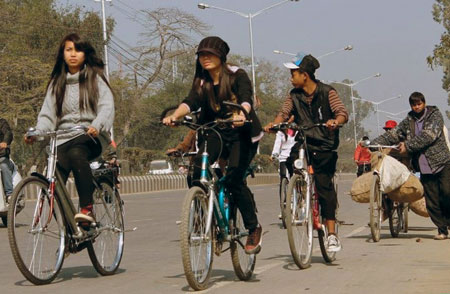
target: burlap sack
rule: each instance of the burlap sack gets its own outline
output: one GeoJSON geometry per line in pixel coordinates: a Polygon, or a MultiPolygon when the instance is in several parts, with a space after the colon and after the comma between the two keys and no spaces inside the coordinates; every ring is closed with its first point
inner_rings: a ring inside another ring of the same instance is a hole
{"type": "Polygon", "coordinates": [[[369,172],[368,172],[355,179],[355,180],[352,185],[350,192],[353,201],[360,203],[369,203],[370,201],[370,191],[373,179],[373,174],[369,172]]]}
{"type": "Polygon", "coordinates": [[[429,217],[426,207],[425,197],[422,197],[422,198],[416,201],[409,204],[410,209],[415,213],[420,216],[425,217],[429,217]]]}
{"type": "Polygon", "coordinates": [[[411,174],[410,175],[407,180],[403,185],[387,194],[389,198],[395,201],[402,202],[413,202],[418,200],[423,197],[424,193],[423,187],[419,179],[415,175],[411,174]]]}

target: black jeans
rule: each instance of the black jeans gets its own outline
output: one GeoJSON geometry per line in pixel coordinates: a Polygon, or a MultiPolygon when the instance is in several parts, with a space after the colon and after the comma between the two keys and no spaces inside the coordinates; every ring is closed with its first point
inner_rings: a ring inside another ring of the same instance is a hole
{"type": "Polygon", "coordinates": [[[421,174],[421,181],[423,185],[427,210],[433,223],[437,226],[439,234],[443,234],[448,235],[448,226],[450,226],[450,164],[447,164],[438,174],[421,174]]]}
{"type": "Polygon", "coordinates": [[[371,169],[371,164],[369,163],[364,163],[362,164],[358,164],[357,177],[361,176],[362,174],[370,171],[371,169]]]}
{"type": "Polygon", "coordinates": [[[280,183],[282,179],[285,178],[289,179],[293,174],[293,171],[292,164],[287,162],[281,162],[279,163],[279,167],[280,183]],[[289,173],[289,178],[287,173],[287,172],[289,173]]]}
{"type": "MultiPolygon", "coordinates": [[[[221,146],[219,138],[216,134],[210,134],[207,138],[207,151],[209,154],[209,160],[210,164],[214,163],[218,158],[228,159],[228,165],[225,184],[232,196],[235,203],[241,212],[245,227],[249,230],[253,230],[257,227],[258,223],[256,212],[256,208],[252,193],[248,187],[244,178],[247,169],[257,150],[258,143],[252,143],[250,139],[241,135],[240,140],[230,142],[224,141],[222,152],[220,155],[221,146]]],[[[201,169],[201,156],[205,147],[205,143],[203,139],[200,144],[198,152],[194,159],[193,185],[202,186],[199,182],[201,169]]]]}
{"type": "MultiPolygon", "coordinates": [[[[308,163],[312,165],[314,172],[314,178],[316,190],[319,196],[319,202],[321,209],[321,216],[328,220],[335,220],[336,216],[335,214],[337,206],[337,195],[333,183],[333,179],[336,169],[336,165],[338,157],[337,152],[331,151],[309,151],[308,158],[308,163]]],[[[290,156],[288,161],[293,163],[298,157],[299,147],[299,143],[296,143],[291,150],[290,156]]]]}
{"type": "Polygon", "coordinates": [[[99,140],[95,139],[96,143],[88,135],[82,135],[72,140],[65,143],[58,147],[58,161],[57,166],[63,178],[64,184],[66,183],[70,172],[73,172],[75,183],[79,197],[80,207],[85,207],[93,203],[92,195],[95,188],[93,181],[93,177],[91,169],[89,165],[89,161],[97,157],[101,154],[101,146],[99,140]]]}

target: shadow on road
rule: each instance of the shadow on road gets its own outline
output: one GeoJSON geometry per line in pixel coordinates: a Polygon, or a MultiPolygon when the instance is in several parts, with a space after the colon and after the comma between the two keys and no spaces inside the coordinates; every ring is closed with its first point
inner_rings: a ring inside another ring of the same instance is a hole
{"type": "MultiPolygon", "coordinates": [[[[77,267],[63,268],[60,272],[56,278],[51,284],[56,284],[70,280],[75,279],[90,279],[100,277],[101,275],[97,273],[93,266],[79,266],[77,267]]],[[[22,280],[15,283],[16,286],[30,286],[34,287],[36,286],[26,280],[22,280]]],[[[127,270],[119,268],[115,275],[120,274],[125,272],[127,270]]]]}

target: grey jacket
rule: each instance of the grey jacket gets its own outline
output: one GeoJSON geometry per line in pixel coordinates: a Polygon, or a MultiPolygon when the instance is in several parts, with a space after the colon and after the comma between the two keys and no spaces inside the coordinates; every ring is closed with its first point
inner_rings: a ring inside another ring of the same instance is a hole
{"type": "MultiPolygon", "coordinates": [[[[68,73],[64,100],[62,108],[62,114],[61,118],[57,118],[56,111],[56,97],[52,94],[51,85],[48,89],[45,99],[38,117],[36,128],[37,131],[50,131],[62,129],[67,129],[79,125],[88,126],[92,125],[100,132],[104,131],[109,132],[112,127],[114,119],[114,101],[112,93],[110,89],[104,81],[99,76],[97,79],[99,92],[99,96],[96,114],[90,108],[80,111],[79,104],[79,72],[73,75],[68,73]]],[[[78,133],[70,133],[60,137],[57,141],[57,145],[60,145],[82,134],[78,133]]]]}
{"type": "Polygon", "coordinates": [[[445,165],[450,163],[450,152],[447,146],[443,130],[444,123],[442,114],[436,106],[427,106],[427,113],[424,119],[423,127],[422,131],[419,135],[415,135],[415,118],[412,111],[408,113],[407,117],[402,121],[399,124],[396,128],[385,133],[372,141],[376,144],[385,144],[389,145],[398,143],[404,141],[407,151],[412,155],[413,165],[418,172],[418,163],[417,163],[419,155],[423,153],[428,161],[432,170],[436,170],[445,165]]]}

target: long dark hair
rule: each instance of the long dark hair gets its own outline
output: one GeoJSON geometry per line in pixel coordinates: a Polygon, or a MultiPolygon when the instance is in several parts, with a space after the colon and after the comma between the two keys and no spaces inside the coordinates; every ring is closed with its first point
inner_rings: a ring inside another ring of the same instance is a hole
{"type": "Polygon", "coordinates": [[[79,35],[75,33],[72,33],[65,36],[61,41],[55,63],[47,88],[51,87],[52,93],[56,98],[56,113],[59,118],[62,116],[62,107],[65,95],[66,85],[66,79],[68,71],[68,67],[64,59],[64,50],[66,41],[73,41],[76,50],[84,52],[85,56],[85,62],[79,74],[79,91],[80,95],[79,100],[79,105],[81,112],[89,107],[92,111],[96,112],[99,95],[99,91],[96,77],[100,76],[107,85],[111,88],[103,72],[104,66],[102,59],[97,56],[94,47],[87,41],[81,39],[79,35]]]}
{"type": "Polygon", "coordinates": [[[219,77],[219,89],[217,97],[214,92],[214,84],[212,79],[208,71],[204,69],[201,65],[198,56],[197,58],[196,65],[196,69],[193,81],[192,88],[200,97],[206,96],[210,105],[212,109],[216,112],[220,111],[220,106],[223,101],[231,101],[236,103],[237,99],[231,89],[231,86],[234,80],[234,74],[229,68],[225,61],[221,59],[221,71],[219,77]]]}

